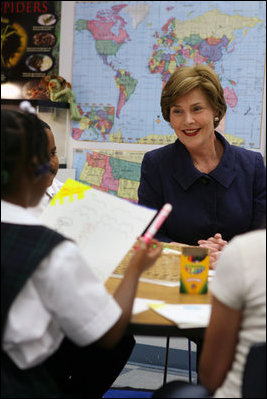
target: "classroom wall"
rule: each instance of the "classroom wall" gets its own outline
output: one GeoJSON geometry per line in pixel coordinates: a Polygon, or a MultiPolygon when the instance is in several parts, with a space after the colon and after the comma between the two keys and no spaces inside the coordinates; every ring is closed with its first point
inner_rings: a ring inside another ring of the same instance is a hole
{"type": "MultiPolygon", "coordinates": [[[[62,11],[61,30],[60,47],[59,70],[59,74],[72,83],[72,72],[73,50],[74,29],[75,9],[75,1],[62,1],[62,11]]],[[[66,163],[68,168],[73,168],[73,148],[79,149],[78,148],[84,149],[87,147],[91,149],[101,149],[133,151],[148,151],[152,149],[160,147],[160,145],[136,144],[116,143],[90,142],[90,144],[72,139],[70,132],[71,132],[70,120],[68,120],[66,128],[66,144],[67,148],[66,163]]],[[[261,123],[262,123],[262,153],[266,161],[266,84],[266,73],[265,75],[265,88],[263,96],[263,115],[261,123]]]]}

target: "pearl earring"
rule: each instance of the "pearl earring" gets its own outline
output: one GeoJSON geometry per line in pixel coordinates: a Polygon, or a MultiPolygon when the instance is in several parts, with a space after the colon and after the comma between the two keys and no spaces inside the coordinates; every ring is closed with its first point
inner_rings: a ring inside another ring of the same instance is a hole
{"type": "Polygon", "coordinates": [[[219,117],[217,115],[214,119],[214,122],[218,122],[219,121],[219,117]]]}

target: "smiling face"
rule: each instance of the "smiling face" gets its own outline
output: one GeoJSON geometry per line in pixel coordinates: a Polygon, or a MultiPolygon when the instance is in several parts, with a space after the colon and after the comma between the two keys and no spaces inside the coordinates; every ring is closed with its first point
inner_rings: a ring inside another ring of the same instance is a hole
{"type": "Polygon", "coordinates": [[[172,107],[170,109],[170,123],[180,141],[190,150],[198,149],[208,143],[213,142],[215,137],[214,132],[214,122],[215,112],[208,101],[204,93],[198,87],[179,97],[172,107]]]}

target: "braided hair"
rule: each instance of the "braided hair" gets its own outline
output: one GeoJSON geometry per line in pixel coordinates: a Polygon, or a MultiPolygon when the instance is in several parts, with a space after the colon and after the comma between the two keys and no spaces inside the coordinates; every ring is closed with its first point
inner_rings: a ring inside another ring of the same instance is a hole
{"type": "Polygon", "coordinates": [[[35,158],[40,166],[47,164],[49,162],[48,145],[47,136],[45,130],[48,126],[34,114],[29,112],[10,110],[5,109],[1,111],[1,185],[2,193],[8,194],[14,191],[16,184],[16,179],[21,171],[30,165],[33,165],[33,159],[35,158]]]}

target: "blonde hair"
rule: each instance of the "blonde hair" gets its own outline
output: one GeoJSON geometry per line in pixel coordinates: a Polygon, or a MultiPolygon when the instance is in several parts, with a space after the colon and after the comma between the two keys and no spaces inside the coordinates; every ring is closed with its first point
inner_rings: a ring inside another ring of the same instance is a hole
{"type": "Polygon", "coordinates": [[[221,120],[226,113],[227,107],[224,97],[223,89],[216,73],[208,66],[201,64],[196,64],[193,66],[187,66],[176,69],[167,82],[162,92],[161,99],[161,108],[164,119],[168,122],[170,121],[170,109],[181,95],[186,94],[195,88],[199,88],[205,94],[210,105],[218,118],[218,120],[214,121],[214,129],[218,126],[221,120]]]}

